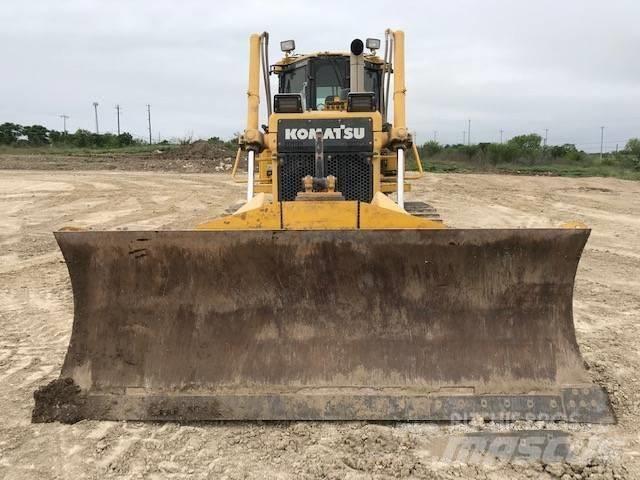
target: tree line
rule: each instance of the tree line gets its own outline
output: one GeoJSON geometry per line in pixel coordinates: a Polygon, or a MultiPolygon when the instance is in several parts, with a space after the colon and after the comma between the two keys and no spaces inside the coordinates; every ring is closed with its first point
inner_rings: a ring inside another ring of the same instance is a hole
{"type": "MultiPolygon", "coordinates": [[[[461,160],[494,165],[504,163],[519,163],[527,165],[543,164],[555,162],[566,162],[575,163],[587,161],[591,158],[589,154],[579,149],[573,144],[567,144],[551,146],[544,145],[542,137],[537,134],[533,133],[516,136],[504,143],[482,143],[467,145],[460,144],[448,145],[443,145],[435,141],[429,141],[419,147],[421,157],[436,158],[443,160],[461,160]]],[[[616,154],[607,154],[602,163],[620,162],[631,168],[640,169],[640,139],[632,138],[627,143],[624,149],[616,154]]]]}
{"type": "Polygon", "coordinates": [[[0,125],[0,145],[25,146],[45,146],[49,145],[60,146],[67,146],[83,148],[114,148],[127,146],[144,143],[140,140],[134,139],[130,133],[124,132],[119,135],[110,133],[97,134],[80,128],[73,133],[51,130],[41,125],[37,125],[25,126],[12,123],[6,122],[0,125]]]}
{"type": "MultiPolygon", "coordinates": [[[[592,157],[572,144],[548,146],[543,144],[543,139],[539,134],[532,133],[516,136],[504,143],[480,143],[468,145],[459,144],[443,145],[435,141],[429,141],[418,147],[421,157],[449,161],[463,161],[481,164],[520,164],[531,165],[557,162],[576,163],[592,161],[592,157]]],[[[116,148],[145,143],[126,132],[119,135],[110,133],[98,134],[80,128],[73,133],[51,130],[41,125],[25,126],[13,123],[6,122],[0,125],[0,145],[23,146],[56,146],[86,148],[116,148]]],[[[614,154],[606,154],[603,164],[619,164],[625,167],[640,170],[640,138],[631,138],[623,150],[614,154]]],[[[237,137],[230,140],[224,140],[219,137],[210,137],[209,143],[231,149],[237,148],[237,137]]]]}

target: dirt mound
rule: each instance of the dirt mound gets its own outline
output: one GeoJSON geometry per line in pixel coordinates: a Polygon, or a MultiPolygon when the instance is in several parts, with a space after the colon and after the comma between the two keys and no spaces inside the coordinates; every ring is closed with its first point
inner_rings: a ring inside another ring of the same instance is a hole
{"type": "MultiPolygon", "coordinates": [[[[213,143],[203,140],[199,140],[192,143],[182,145],[162,153],[163,158],[185,162],[194,161],[198,162],[207,161],[210,168],[214,171],[226,171],[231,169],[235,160],[236,150],[226,144],[220,143],[213,143]]],[[[246,161],[243,162],[244,158],[241,158],[240,169],[246,169],[246,161]]]]}
{"type": "Polygon", "coordinates": [[[184,144],[163,153],[163,157],[172,159],[193,160],[209,159],[220,160],[225,160],[229,158],[234,159],[236,151],[223,144],[216,144],[203,140],[199,140],[192,143],[184,144]]]}

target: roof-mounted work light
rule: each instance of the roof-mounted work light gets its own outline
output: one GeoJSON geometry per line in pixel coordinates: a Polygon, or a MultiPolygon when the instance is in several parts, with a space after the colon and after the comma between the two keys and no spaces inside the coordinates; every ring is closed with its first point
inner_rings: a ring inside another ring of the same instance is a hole
{"type": "Polygon", "coordinates": [[[281,51],[287,53],[287,54],[295,50],[295,41],[293,40],[284,40],[286,41],[281,41],[280,44],[281,51]]]}
{"type": "Polygon", "coordinates": [[[379,50],[381,43],[380,39],[372,38],[367,38],[366,41],[366,48],[372,51],[372,53],[375,53],[375,50],[379,50]]]}

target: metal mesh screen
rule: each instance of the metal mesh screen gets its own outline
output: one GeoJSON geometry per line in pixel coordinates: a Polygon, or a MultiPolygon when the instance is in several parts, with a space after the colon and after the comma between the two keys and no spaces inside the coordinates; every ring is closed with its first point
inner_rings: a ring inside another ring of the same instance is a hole
{"type": "MultiPolygon", "coordinates": [[[[373,195],[373,168],[368,154],[364,154],[348,152],[339,152],[335,153],[325,154],[327,175],[334,175],[337,179],[336,189],[343,194],[346,200],[359,200],[365,202],[371,202],[373,195]]],[[[279,201],[291,201],[295,199],[297,193],[302,191],[302,177],[314,174],[314,155],[312,151],[302,153],[288,153],[282,157],[278,177],[279,201]]]]}

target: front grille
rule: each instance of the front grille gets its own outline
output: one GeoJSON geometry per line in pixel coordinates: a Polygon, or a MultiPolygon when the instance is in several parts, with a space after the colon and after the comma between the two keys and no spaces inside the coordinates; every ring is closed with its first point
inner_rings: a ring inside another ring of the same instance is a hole
{"type": "MultiPolygon", "coordinates": [[[[337,179],[336,190],[342,193],[346,200],[357,200],[365,202],[371,202],[373,195],[373,171],[370,154],[347,152],[325,153],[327,175],[334,175],[337,179]]],[[[314,152],[297,152],[280,155],[280,166],[278,174],[279,201],[291,201],[295,199],[297,193],[303,191],[302,178],[308,175],[314,175],[314,152]]]]}

